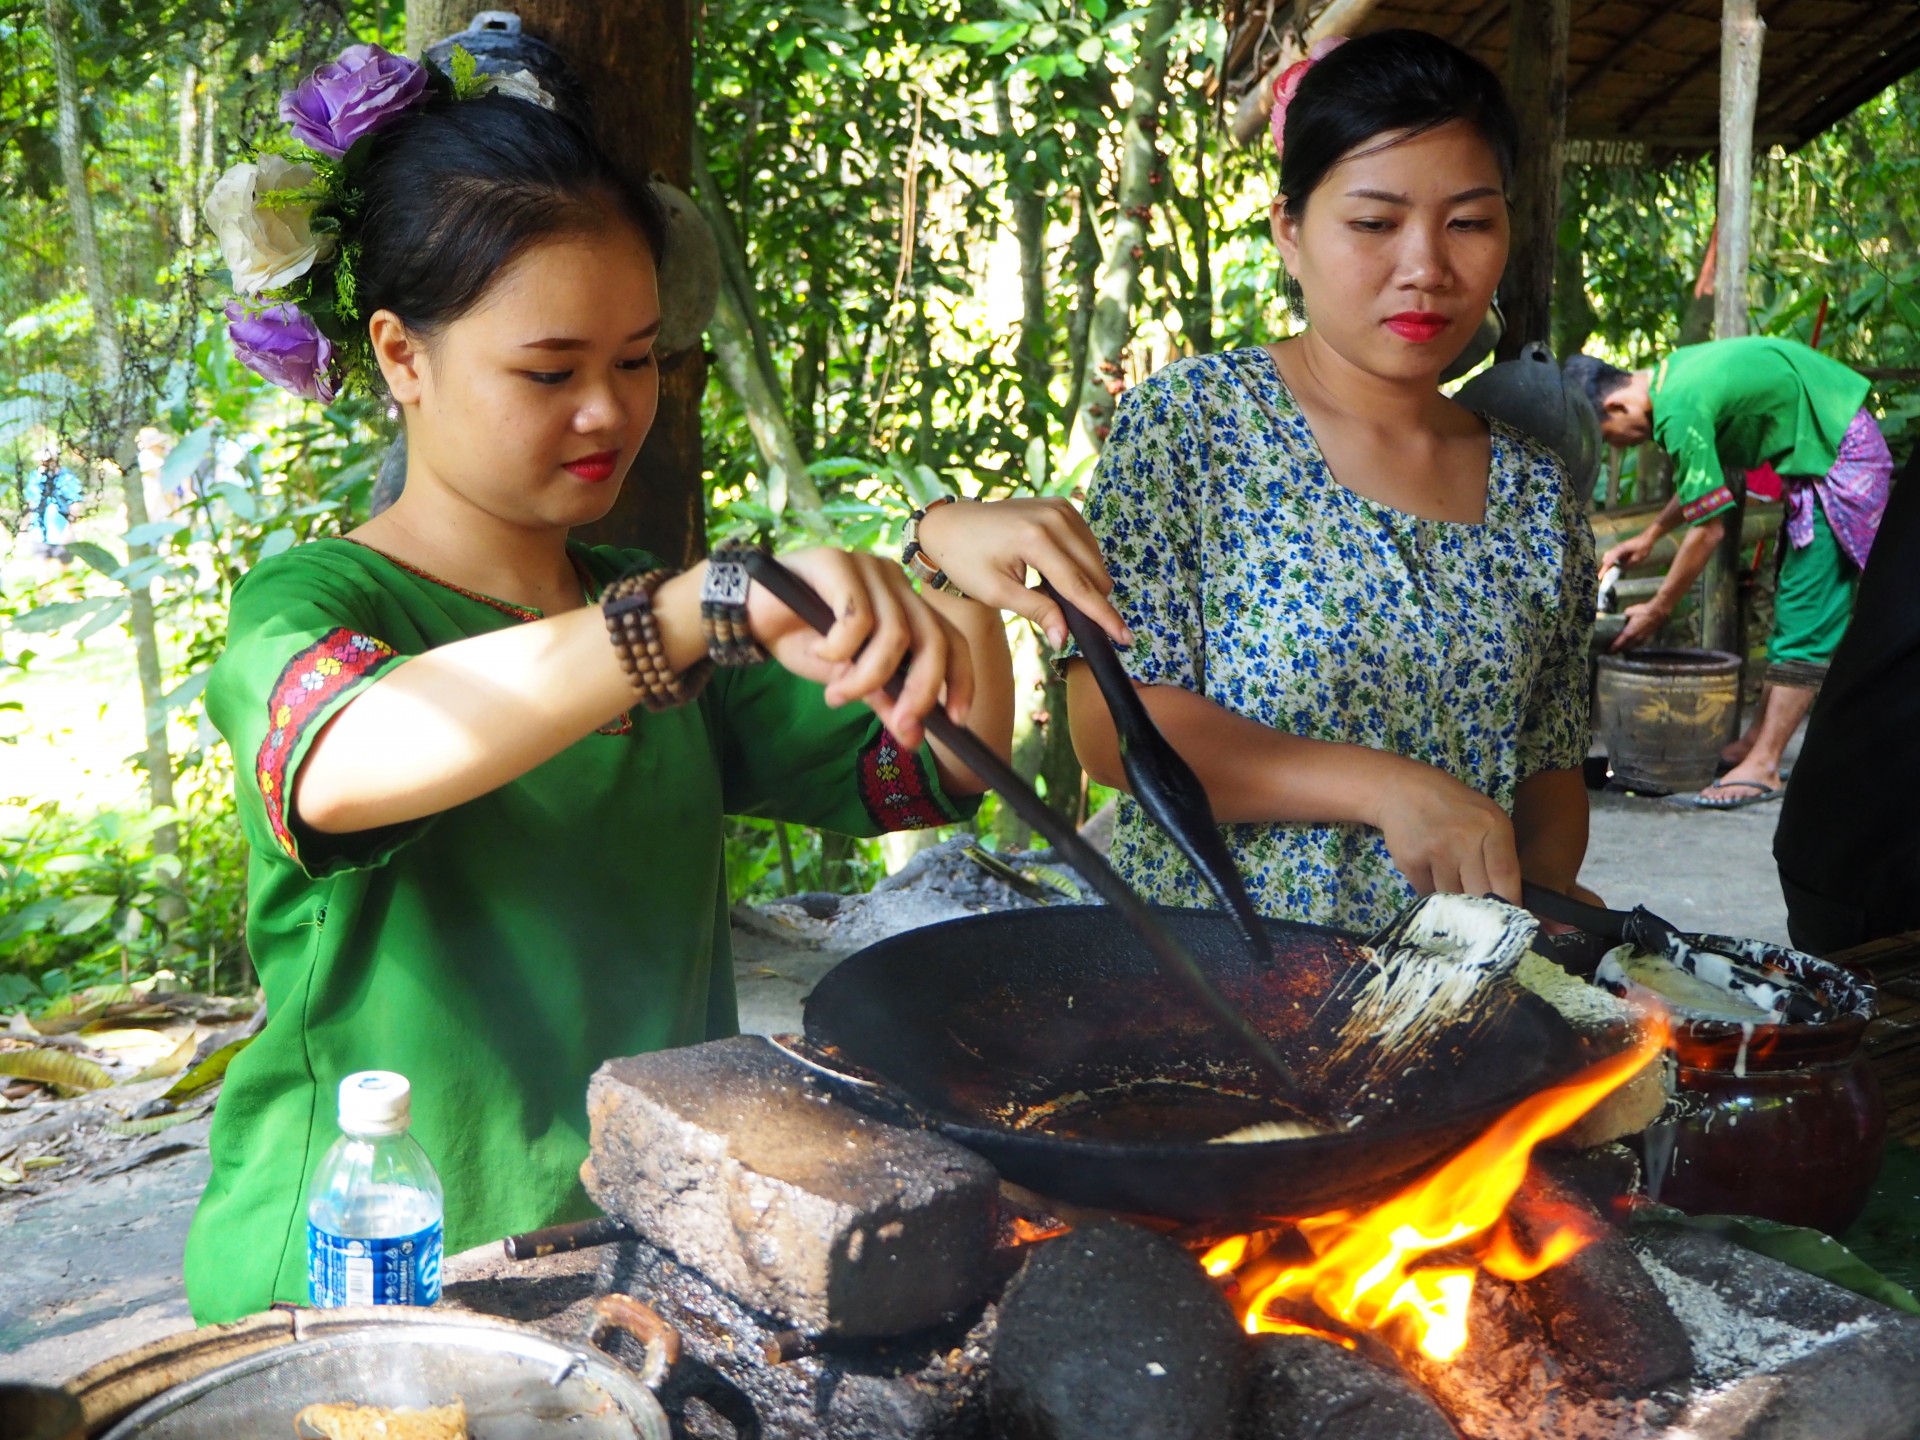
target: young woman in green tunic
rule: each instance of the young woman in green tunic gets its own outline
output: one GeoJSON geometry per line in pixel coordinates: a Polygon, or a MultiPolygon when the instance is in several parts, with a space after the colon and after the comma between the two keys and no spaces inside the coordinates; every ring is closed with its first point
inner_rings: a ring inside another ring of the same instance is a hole
{"type": "MultiPolygon", "coordinates": [[[[250,857],[248,943],[266,995],[266,1028],[232,1064],[214,1120],[212,1174],[189,1237],[184,1274],[196,1318],[211,1323],[307,1296],[306,1185],[335,1133],[335,1087],[359,1069],[398,1069],[413,1082],[413,1130],[440,1170],[450,1250],[593,1213],[580,1185],[588,1076],[606,1058],[735,1033],[721,817],[753,813],[860,834],[940,824],[966,815],[981,782],[922,738],[922,717],[938,703],[1005,752],[1011,739],[1012,684],[1000,617],[983,603],[915,593],[899,569],[870,557],[819,549],[787,558],[835,607],[834,631],[820,639],[756,586],[745,597],[746,625],[777,662],[721,669],[690,704],[644,709],[610,639],[601,593],[651,557],[569,541],[568,531],[608,513],[657,407],[660,221],[650,192],[622,181],[577,127],[520,98],[425,99],[383,127],[363,152],[354,277],[374,361],[406,422],[407,484],[397,504],[343,538],[311,543],[260,564],[238,588],[208,707],[234,753],[250,857]],[[904,658],[912,665],[898,703],[878,691],[904,658]]],[[[1120,632],[1093,541],[1062,506],[945,505],[927,515],[920,540],[966,591],[1010,602],[1060,635],[1059,617],[1022,588],[1030,560],[1120,632]]],[[[653,636],[683,693],[709,650],[699,614],[704,564],[653,590],[653,636]]],[[[292,384],[249,322],[235,318],[236,344],[265,373],[292,384]]],[[[327,384],[324,352],[297,389],[327,384]]]]}

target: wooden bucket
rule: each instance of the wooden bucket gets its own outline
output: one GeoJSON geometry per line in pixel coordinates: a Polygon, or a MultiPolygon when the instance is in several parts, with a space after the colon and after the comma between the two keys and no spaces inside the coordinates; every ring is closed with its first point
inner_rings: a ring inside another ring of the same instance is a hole
{"type": "Polygon", "coordinates": [[[1735,737],[1739,706],[1740,659],[1730,653],[1700,650],[1640,650],[1599,656],[1593,717],[1616,779],[1634,789],[1658,793],[1698,790],[1714,780],[1720,750],[1735,737]]]}

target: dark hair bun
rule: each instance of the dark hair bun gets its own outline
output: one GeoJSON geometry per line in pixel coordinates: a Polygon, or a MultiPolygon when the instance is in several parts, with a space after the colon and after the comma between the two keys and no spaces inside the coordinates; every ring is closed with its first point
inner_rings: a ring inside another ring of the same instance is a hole
{"type": "Polygon", "coordinates": [[[362,193],[356,230],[356,308],[362,316],[389,309],[412,330],[430,334],[472,309],[502,270],[533,244],[559,236],[597,233],[624,223],[642,236],[657,262],[664,250],[665,216],[650,187],[622,176],[581,126],[530,101],[498,94],[464,100],[436,97],[380,132],[357,179],[362,193]]]}
{"type": "Polygon", "coordinates": [[[1459,119],[1471,124],[1495,154],[1505,184],[1511,184],[1518,144],[1518,125],[1498,77],[1482,62],[1440,37],[1414,29],[1392,29],[1355,38],[1320,59],[1306,73],[1286,111],[1280,187],[1290,214],[1298,214],[1313,190],[1342,158],[1380,135],[1396,132],[1416,134],[1459,119]]]}

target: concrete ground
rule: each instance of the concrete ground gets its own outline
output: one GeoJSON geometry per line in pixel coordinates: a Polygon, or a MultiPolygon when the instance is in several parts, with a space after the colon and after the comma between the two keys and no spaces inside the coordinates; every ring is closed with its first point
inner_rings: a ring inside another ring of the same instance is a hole
{"type": "MultiPolygon", "coordinates": [[[[72,1180],[0,1192],[0,1380],[58,1381],[154,1338],[192,1326],[180,1285],[180,1257],[189,1218],[207,1172],[204,1119],[129,1148],[134,1164],[102,1179],[99,1169],[72,1180]]],[[[1593,796],[1592,839],[1583,881],[1613,905],[1643,904],[1682,927],[1786,941],[1785,912],[1770,853],[1778,803],[1727,813],[1688,812],[1648,799],[1604,793],[1593,796]]],[[[901,890],[884,927],[852,914],[836,925],[812,921],[787,906],[736,926],[737,973],[745,1028],[763,1032],[799,1028],[799,1003],[816,979],[849,949],[897,929],[966,914],[971,896],[901,890]]],[[[55,1117],[31,1118],[52,1105],[0,1116],[0,1158],[23,1121],[58,1129],[55,1117]]]]}

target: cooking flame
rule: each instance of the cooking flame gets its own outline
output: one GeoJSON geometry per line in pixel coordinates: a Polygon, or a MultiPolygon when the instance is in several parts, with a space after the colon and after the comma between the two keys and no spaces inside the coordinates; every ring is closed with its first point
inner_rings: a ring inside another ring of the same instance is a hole
{"type": "Polygon", "coordinates": [[[1052,1239],[1069,1231],[1071,1227],[1062,1221],[1036,1222],[1020,1216],[1013,1216],[1010,1223],[1008,1243],[1012,1246],[1024,1246],[1052,1239]]]}
{"type": "Polygon", "coordinates": [[[1667,1043],[1665,1025],[1654,1018],[1636,1046],[1518,1104],[1464,1150],[1437,1170],[1369,1210],[1339,1210],[1297,1222],[1296,1228],[1311,1256],[1277,1269],[1259,1263],[1283,1230],[1228,1237],[1201,1258],[1207,1271],[1241,1291],[1243,1324],[1250,1334],[1311,1328],[1267,1313],[1278,1302],[1309,1298],[1330,1316],[1357,1330],[1398,1330],[1434,1360],[1451,1361],[1468,1343],[1467,1319],[1478,1268],[1508,1280],[1527,1280],[1568,1259],[1591,1239],[1578,1212],[1564,1212],[1534,1254],[1520,1245],[1505,1220],[1506,1207],[1525,1179],[1532,1148],[1570,1126],[1651,1061],[1667,1043]],[[1466,1249],[1479,1263],[1412,1268],[1424,1255],[1466,1249]]]}

